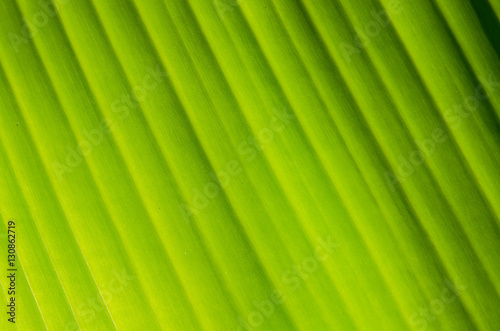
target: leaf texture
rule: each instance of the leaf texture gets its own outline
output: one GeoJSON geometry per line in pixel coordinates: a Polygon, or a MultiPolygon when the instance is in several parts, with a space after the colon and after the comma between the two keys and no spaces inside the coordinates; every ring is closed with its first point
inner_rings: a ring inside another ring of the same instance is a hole
{"type": "Polygon", "coordinates": [[[7,0],[0,2],[0,238],[2,269],[8,272],[9,223],[16,222],[15,295],[10,294],[11,280],[1,277],[3,308],[15,297],[15,324],[3,313],[0,329],[43,330],[500,330],[500,119],[500,1],[488,0],[214,0],[7,0]]]}

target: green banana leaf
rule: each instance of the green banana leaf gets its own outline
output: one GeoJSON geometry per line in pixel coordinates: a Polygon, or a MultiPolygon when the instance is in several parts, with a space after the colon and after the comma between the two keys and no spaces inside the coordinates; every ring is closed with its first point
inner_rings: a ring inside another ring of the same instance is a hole
{"type": "Polygon", "coordinates": [[[0,190],[1,330],[500,330],[500,0],[4,0],[0,2],[0,190]]]}

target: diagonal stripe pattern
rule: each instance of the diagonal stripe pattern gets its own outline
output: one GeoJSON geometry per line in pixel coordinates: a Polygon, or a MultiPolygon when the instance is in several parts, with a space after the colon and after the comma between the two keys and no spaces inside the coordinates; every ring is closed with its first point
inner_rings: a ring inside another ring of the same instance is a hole
{"type": "Polygon", "coordinates": [[[15,296],[15,322],[5,312],[0,320],[1,330],[498,330],[500,326],[500,90],[500,3],[495,0],[313,0],[39,0],[4,0],[0,4],[0,260],[7,277],[8,230],[15,221],[15,295],[11,279],[2,275],[0,303],[6,308],[15,296]]]}

